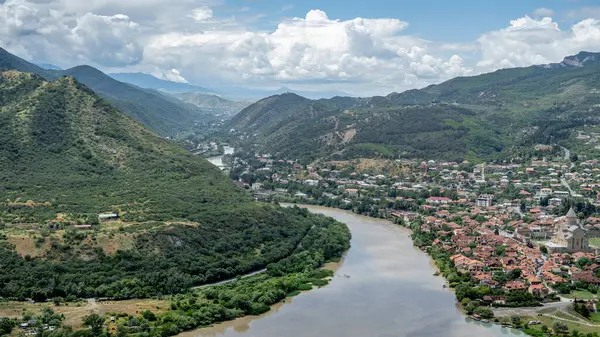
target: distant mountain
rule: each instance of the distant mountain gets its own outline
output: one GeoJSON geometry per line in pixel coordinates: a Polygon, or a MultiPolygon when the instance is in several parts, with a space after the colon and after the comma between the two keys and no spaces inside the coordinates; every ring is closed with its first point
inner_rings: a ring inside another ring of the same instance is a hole
{"type": "Polygon", "coordinates": [[[64,71],[63,75],[72,76],[82,83],[88,86],[98,94],[105,97],[112,102],[120,109],[125,112],[151,129],[163,135],[171,135],[188,127],[196,119],[201,117],[200,111],[189,106],[185,106],[175,101],[167,99],[161,95],[138,87],[115,80],[109,76],[94,68],[89,66],[79,66],[64,71]]]}
{"type": "Polygon", "coordinates": [[[55,65],[46,63],[39,63],[41,64],[36,64],[40,67],[47,70],[56,70],[58,71],[63,70],[63,69],[55,65]]]}
{"type": "Polygon", "coordinates": [[[135,85],[139,87],[160,90],[169,93],[184,93],[191,92],[210,93],[214,93],[214,90],[209,89],[189,84],[170,81],[160,79],[152,75],[143,73],[113,73],[108,75],[119,81],[135,85]]]}
{"type": "Polygon", "coordinates": [[[24,60],[0,48],[0,70],[14,70],[38,74],[47,80],[55,80],[63,76],[72,76],[101,96],[117,106],[121,110],[130,116],[141,122],[149,128],[163,136],[172,136],[183,130],[189,129],[195,120],[207,117],[201,111],[192,105],[184,104],[179,101],[167,98],[160,94],[128,84],[120,82],[110,77],[99,70],[89,66],[80,66],[62,71],[45,69],[24,60]]]}
{"type": "Polygon", "coordinates": [[[254,89],[237,86],[227,86],[225,87],[218,87],[217,89],[223,96],[237,100],[255,100],[270,96],[288,93],[292,93],[313,99],[330,98],[338,96],[348,97],[353,96],[347,93],[339,91],[308,91],[294,90],[286,87],[282,87],[276,90],[254,89]]]}
{"type": "Polygon", "coordinates": [[[16,70],[24,72],[29,72],[39,74],[45,77],[53,77],[49,75],[51,72],[36,65],[28,62],[16,56],[1,48],[0,49],[0,70],[16,70]]]}
{"type": "Polygon", "coordinates": [[[548,68],[580,68],[582,67],[600,63],[600,54],[598,53],[587,52],[583,51],[576,55],[565,57],[563,61],[559,63],[540,65],[537,67],[548,68]]]}
{"type": "Polygon", "coordinates": [[[537,143],[555,143],[565,140],[574,128],[583,125],[600,125],[600,53],[581,53],[567,58],[560,64],[552,66],[536,66],[500,70],[478,76],[457,78],[419,90],[367,98],[335,97],[331,99],[311,100],[292,94],[277,95],[259,101],[243,110],[224,126],[224,135],[235,129],[230,141],[237,141],[237,146],[291,157],[311,159],[321,158],[392,157],[411,157],[459,160],[466,159],[490,159],[504,156],[522,147],[537,143]]]}
{"type": "Polygon", "coordinates": [[[249,101],[234,101],[226,99],[216,95],[211,95],[191,92],[191,93],[174,94],[173,96],[184,102],[195,105],[196,106],[204,111],[207,111],[216,115],[227,117],[232,116],[238,113],[243,109],[253,103],[249,101]]]}

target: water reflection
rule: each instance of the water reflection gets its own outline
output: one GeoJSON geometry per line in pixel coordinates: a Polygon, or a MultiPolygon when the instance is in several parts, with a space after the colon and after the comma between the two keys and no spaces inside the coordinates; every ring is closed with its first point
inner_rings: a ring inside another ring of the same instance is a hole
{"type": "Polygon", "coordinates": [[[442,287],[445,283],[442,278],[433,276],[436,271],[427,255],[413,247],[408,231],[385,221],[373,219],[334,209],[310,207],[311,211],[325,214],[348,224],[353,234],[352,246],[329,286],[305,293],[276,306],[267,314],[257,317],[248,317],[183,334],[187,337],[209,336],[264,337],[309,337],[334,336],[357,337],[371,336],[380,337],[431,337],[436,336],[459,337],[480,337],[519,336],[523,334],[498,326],[469,321],[457,310],[453,293],[442,287]]]}

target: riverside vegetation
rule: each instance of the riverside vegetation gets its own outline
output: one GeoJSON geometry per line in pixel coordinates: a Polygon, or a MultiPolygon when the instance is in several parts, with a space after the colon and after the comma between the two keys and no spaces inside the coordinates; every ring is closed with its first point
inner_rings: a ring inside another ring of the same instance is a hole
{"type": "MultiPolygon", "coordinates": [[[[247,314],[259,313],[291,292],[307,289],[312,285],[323,285],[326,273],[315,271],[326,260],[337,258],[348,248],[350,235],[345,225],[298,209],[255,203],[249,194],[234,184],[215,167],[169,141],[160,138],[98,97],[93,92],[69,76],[50,83],[35,74],[9,71],[0,73],[0,230],[0,298],[15,300],[53,300],[57,303],[78,298],[101,297],[120,299],[153,297],[185,293],[173,299],[172,310],[145,325],[139,323],[141,318],[131,317],[130,325],[119,320],[119,326],[127,326],[124,333],[136,336],[167,336],[183,330],[247,314]],[[226,286],[192,293],[191,287],[266,268],[268,273],[226,286]],[[99,223],[98,213],[117,213],[117,222],[99,223]],[[76,225],[88,225],[84,231],[76,225]]],[[[56,329],[56,315],[46,312],[35,321],[38,336],[97,336],[98,317],[91,317],[85,325],[92,328],[82,332],[71,332],[68,327],[56,329]]],[[[3,319],[0,323],[4,333],[17,321],[3,319]]]]}
{"type": "Polygon", "coordinates": [[[115,313],[109,322],[109,317],[93,314],[84,318],[83,324],[88,330],[74,331],[72,327],[62,325],[63,316],[57,315],[49,308],[45,309],[36,317],[27,312],[21,319],[0,319],[0,335],[10,333],[20,322],[31,322],[30,330],[40,337],[134,336],[144,337],[157,336],[171,336],[187,330],[248,315],[258,315],[270,310],[269,306],[278,302],[289,296],[294,296],[301,291],[310,290],[314,286],[325,286],[328,282],[326,278],[332,276],[333,271],[318,269],[325,261],[338,260],[349,247],[350,234],[345,225],[323,216],[311,215],[308,211],[296,208],[295,211],[313,220],[313,225],[292,255],[268,265],[266,273],[246,278],[227,284],[212,286],[172,296],[170,310],[162,314],[156,314],[148,310],[136,315],[115,313]],[[53,331],[48,330],[49,326],[55,327],[53,331]]]}

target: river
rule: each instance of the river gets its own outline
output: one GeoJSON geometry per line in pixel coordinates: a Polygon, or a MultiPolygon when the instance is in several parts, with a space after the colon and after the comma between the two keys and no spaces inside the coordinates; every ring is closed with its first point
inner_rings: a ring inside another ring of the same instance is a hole
{"type": "MultiPolygon", "coordinates": [[[[223,155],[219,155],[221,156],[208,157],[207,160],[222,170],[224,169],[224,165],[222,161],[223,157],[223,155]]],[[[234,147],[224,146],[224,155],[233,154],[234,152],[234,147]]]]}
{"type": "Polygon", "coordinates": [[[331,283],[325,287],[301,294],[273,307],[271,311],[261,316],[252,316],[181,334],[180,337],[217,337],[320,337],[324,336],[341,337],[438,337],[474,337],[525,336],[525,334],[495,325],[470,321],[457,309],[454,294],[444,287],[444,278],[433,276],[436,270],[428,255],[413,247],[408,230],[383,220],[374,219],[335,209],[309,206],[310,211],[327,215],[347,224],[352,232],[352,246],[338,267],[331,283]]]}

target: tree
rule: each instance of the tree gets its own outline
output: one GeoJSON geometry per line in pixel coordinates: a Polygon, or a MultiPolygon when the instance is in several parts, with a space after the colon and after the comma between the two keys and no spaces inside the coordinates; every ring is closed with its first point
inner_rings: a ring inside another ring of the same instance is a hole
{"type": "Polygon", "coordinates": [[[103,326],[105,321],[104,317],[101,316],[97,314],[91,314],[91,315],[84,317],[83,321],[84,325],[88,326],[90,328],[91,332],[94,336],[99,336],[102,334],[103,326]]]}
{"type": "Polygon", "coordinates": [[[570,159],[572,162],[577,162],[578,160],[578,155],[576,154],[572,154],[572,157],[571,155],[570,159]]]}
{"type": "Polygon", "coordinates": [[[16,325],[15,321],[8,318],[0,318],[0,335],[9,335],[16,325]]]}
{"type": "Polygon", "coordinates": [[[483,318],[493,318],[494,316],[492,309],[488,307],[477,307],[474,311],[474,313],[479,315],[483,318]]]}
{"type": "Polygon", "coordinates": [[[498,256],[504,256],[506,249],[506,247],[502,245],[503,246],[497,246],[495,249],[495,255],[498,256]]]}
{"type": "Polygon", "coordinates": [[[146,311],[141,312],[142,317],[151,322],[156,321],[157,319],[156,315],[151,311],[150,310],[146,310],[146,311]]]}
{"type": "Polygon", "coordinates": [[[542,245],[540,247],[540,252],[544,254],[548,254],[548,251],[546,246],[542,245]]]}
{"type": "Polygon", "coordinates": [[[574,303],[573,305],[573,309],[578,313],[584,317],[589,318],[590,314],[589,310],[584,303],[574,303]]]}
{"type": "Polygon", "coordinates": [[[587,257],[583,257],[579,259],[578,259],[576,263],[582,269],[584,269],[585,266],[591,264],[591,260],[587,257]]]}
{"type": "Polygon", "coordinates": [[[520,278],[522,273],[521,269],[517,268],[516,268],[507,273],[507,278],[510,280],[515,280],[520,278]]]}
{"type": "Polygon", "coordinates": [[[552,327],[553,331],[556,333],[566,333],[568,330],[568,326],[564,323],[559,322],[555,322],[552,327]]]}

